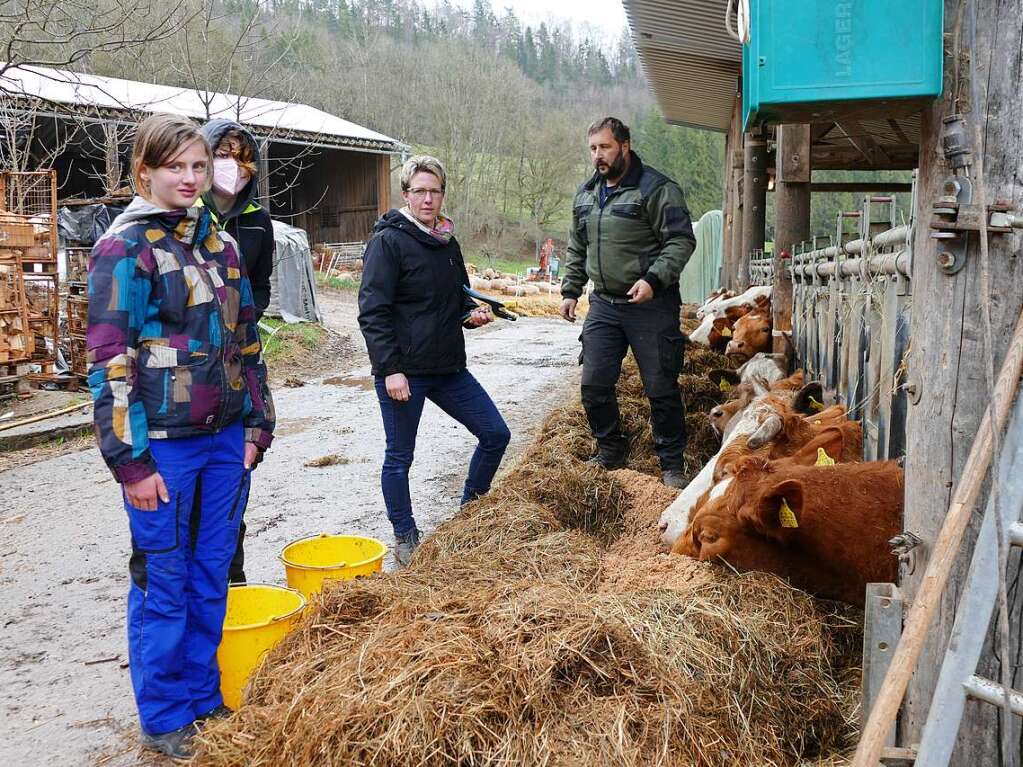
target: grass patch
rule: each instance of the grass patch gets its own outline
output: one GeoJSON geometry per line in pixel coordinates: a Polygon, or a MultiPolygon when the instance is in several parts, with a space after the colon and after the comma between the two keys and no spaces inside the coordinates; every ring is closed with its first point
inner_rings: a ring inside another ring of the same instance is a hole
{"type": "Polygon", "coordinates": [[[345,291],[357,291],[361,285],[358,281],[350,279],[344,279],[332,276],[328,278],[324,273],[315,272],[316,285],[320,287],[328,287],[334,289],[345,291]]]}
{"type": "Polygon", "coordinates": [[[320,347],[326,337],[326,331],[320,325],[312,323],[301,323],[290,325],[278,319],[264,317],[260,323],[259,332],[263,350],[264,359],[270,364],[295,359],[320,347]]]}

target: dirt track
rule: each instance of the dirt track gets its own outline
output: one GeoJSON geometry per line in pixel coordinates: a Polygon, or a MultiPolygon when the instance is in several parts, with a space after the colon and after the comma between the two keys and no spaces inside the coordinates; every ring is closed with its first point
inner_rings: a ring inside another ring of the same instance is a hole
{"type": "MultiPolygon", "coordinates": [[[[118,489],[94,448],[53,457],[0,473],[0,580],[4,596],[0,624],[0,717],[4,722],[4,751],[7,765],[105,765],[162,764],[148,756],[139,758],[135,735],[137,728],[127,669],[124,624],[129,539],[118,489]]],[[[383,434],[367,362],[361,353],[296,388],[277,388],[278,436],[273,449],[255,474],[247,519],[246,571],[251,581],[283,583],[283,570],[275,557],[288,541],[321,531],[362,533],[392,541],[379,490],[378,474],[383,450],[383,434]],[[305,468],[306,462],[330,454],[342,456],[345,462],[322,468],[305,468]]],[[[551,407],[576,390],[577,327],[559,320],[526,319],[467,333],[470,368],[489,391],[514,432],[507,465],[551,407]]],[[[412,476],[412,494],[420,527],[428,531],[455,510],[473,444],[472,436],[430,404],[424,414],[412,476]]],[[[329,327],[352,334],[354,315],[350,298],[326,295],[322,302],[329,327]]]]}

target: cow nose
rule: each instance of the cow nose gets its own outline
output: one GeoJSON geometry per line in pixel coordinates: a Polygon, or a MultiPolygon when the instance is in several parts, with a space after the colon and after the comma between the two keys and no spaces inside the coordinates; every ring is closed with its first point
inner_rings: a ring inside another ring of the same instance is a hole
{"type": "Polygon", "coordinates": [[[666,531],[668,525],[667,521],[663,521],[659,522],[659,531],[663,533],[665,531],[666,531]]]}
{"type": "Polygon", "coordinates": [[[713,418],[718,418],[723,415],[723,411],[718,407],[714,407],[710,412],[710,416],[713,418]]]}

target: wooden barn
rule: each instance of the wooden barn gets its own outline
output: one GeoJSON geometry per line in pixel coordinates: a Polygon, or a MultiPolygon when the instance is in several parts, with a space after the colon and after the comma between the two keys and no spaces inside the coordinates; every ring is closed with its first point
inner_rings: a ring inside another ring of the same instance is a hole
{"type": "Polygon", "coordinates": [[[10,68],[0,80],[0,106],[8,134],[3,149],[9,164],[21,169],[56,167],[60,198],[101,198],[127,184],[133,127],[148,113],[171,112],[201,121],[217,117],[233,119],[247,127],[261,143],[263,168],[260,201],[275,218],[306,230],[311,243],[365,240],[378,216],[390,206],[390,171],[394,157],[406,147],[395,139],[307,105],[201,91],[37,67],[10,68]]]}

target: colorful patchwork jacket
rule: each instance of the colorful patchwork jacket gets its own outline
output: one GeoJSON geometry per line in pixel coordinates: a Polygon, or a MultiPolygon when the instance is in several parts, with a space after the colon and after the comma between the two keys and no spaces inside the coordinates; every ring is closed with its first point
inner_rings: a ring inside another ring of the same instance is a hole
{"type": "Polygon", "coordinates": [[[247,440],[264,449],[271,444],[275,418],[256,326],[252,292],[233,240],[216,229],[207,210],[196,208],[166,211],[137,196],[93,248],[89,264],[88,381],[93,398],[95,430],[103,456],[118,482],[136,482],[157,471],[149,449],[149,440],[214,433],[242,418],[247,440]]]}

